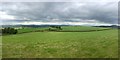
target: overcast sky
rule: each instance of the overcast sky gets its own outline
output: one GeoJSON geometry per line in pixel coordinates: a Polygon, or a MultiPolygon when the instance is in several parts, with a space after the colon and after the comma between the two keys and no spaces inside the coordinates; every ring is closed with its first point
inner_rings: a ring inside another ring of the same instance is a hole
{"type": "Polygon", "coordinates": [[[59,25],[63,24],[68,25],[102,25],[102,24],[104,25],[117,24],[118,20],[118,2],[20,2],[22,3],[18,2],[17,3],[15,2],[1,2],[0,5],[0,20],[1,20],[3,25],[8,25],[13,24],[11,25],[18,24],[23,24],[27,25],[32,24],[40,25],[45,24],[55,24],[59,25]]]}

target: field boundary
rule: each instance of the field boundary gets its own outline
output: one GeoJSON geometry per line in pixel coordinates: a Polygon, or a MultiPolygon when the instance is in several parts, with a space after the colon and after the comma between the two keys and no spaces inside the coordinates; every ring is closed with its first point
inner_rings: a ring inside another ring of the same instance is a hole
{"type": "Polygon", "coordinates": [[[56,31],[42,31],[38,30],[34,32],[90,32],[99,31],[110,30],[112,29],[102,29],[100,30],[86,30],[76,31],[78,30],[74,31],[67,30],[65,31],[58,31],[60,30],[56,31]]]}
{"type": "MultiPolygon", "coordinates": [[[[55,31],[43,30],[39,30],[26,32],[18,33],[16,34],[21,34],[34,32],[92,32],[101,31],[110,30],[112,29],[102,29],[100,30],[87,30],[75,31],[65,30],[67,31],[61,31],[57,30],[55,31]]],[[[15,34],[11,34],[9,35],[14,35],[15,34]]],[[[4,35],[3,35],[1,36],[6,36],[4,35]]],[[[8,35],[10,34],[6,34],[8,35]]]]}

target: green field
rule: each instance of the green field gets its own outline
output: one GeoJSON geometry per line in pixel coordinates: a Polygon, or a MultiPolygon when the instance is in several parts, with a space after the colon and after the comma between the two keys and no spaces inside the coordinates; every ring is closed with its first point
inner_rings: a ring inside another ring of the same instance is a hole
{"type": "Polygon", "coordinates": [[[31,32],[39,30],[45,30],[49,28],[32,28],[26,27],[22,29],[18,29],[18,33],[24,33],[31,32]]]}
{"type": "MultiPolygon", "coordinates": [[[[108,30],[99,31],[87,32],[33,32],[21,34],[11,35],[2,36],[3,52],[3,53],[2,57],[5,58],[38,58],[114,58],[118,57],[118,30],[116,29],[112,29],[108,30]]],[[[63,27],[63,30],[82,30],[100,29],[104,29],[103,28],[89,27],[80,27],[76,28],[72,27],[63,27]]],[[[24,30],[24,29],[22,30],[27,31],[29,30],[24,30]]]]}
{"type": "MultiPolygon", "coordinates": [[[[62,30],[59,30],[60,31],[85,31],[98,30],[109,29],[111,28],[103,28],[97,27],[83,26],[62,26],[62,30]]],[[[22,29],[20,29],[19,28],[18,33],[24,33],[38,31],[38,30],[41,31],[48,31],[49,27],[45,27],[37,28],[30,28],[26,27],[22,29]]],[[[54,28],[54,30],[57,30],[57,29],[54,28]]]]}
{"type": "Polygon", "coordinates": [[[110,28],[104,28],[96,27],[84,26],[64,26],[63,28],[62,26],[62,31],[86,31],[95,30],[99,30],[108,29],[110,28]]]}
{"type": "Polygon", "coordinates": [[[2,57],[2,36],[0,36],[0,60],[2,57]]]}

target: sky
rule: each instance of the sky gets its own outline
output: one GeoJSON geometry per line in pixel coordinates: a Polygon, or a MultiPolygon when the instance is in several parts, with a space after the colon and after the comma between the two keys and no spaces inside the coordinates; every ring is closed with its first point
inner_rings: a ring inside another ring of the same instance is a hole
{"type": "Polygon", "coordinates": [[[0,23],[1,21],[0,25],[20,25],[18,24],[27,25],[32,25],[30,24],[39,25],[47,25],[45,24],[52,25],[108,25],[117,24],[118,22],[118,1],[113,0],[98,2],[93,1],[87,2],[86,1],[80,2],[74,2],[71,0],[71,2],[52,2],[54,1],[50,2],[0,2],[0,23]]]}

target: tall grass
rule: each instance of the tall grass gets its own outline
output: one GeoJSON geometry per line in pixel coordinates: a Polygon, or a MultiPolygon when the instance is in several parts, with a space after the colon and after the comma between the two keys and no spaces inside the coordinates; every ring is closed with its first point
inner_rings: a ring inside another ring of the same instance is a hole
{"type": "Polygon", "coordinates": [[[113,29],[115,30],[98,31],[94,32],[36,32],[21,34],[5,36],[3,36],[3,58],[21,58],[19,57],[26,58],[114,58],[118,57],[118,34],[117,30],[113,29]]]}

